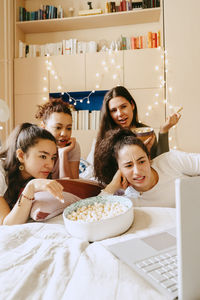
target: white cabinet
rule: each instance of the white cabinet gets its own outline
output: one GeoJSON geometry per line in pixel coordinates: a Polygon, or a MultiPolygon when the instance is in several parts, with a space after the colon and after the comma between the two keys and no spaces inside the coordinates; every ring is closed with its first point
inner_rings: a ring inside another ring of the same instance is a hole
{"type": "Polygon", "coordinates": [[[124,84],[128,89],[145,88],[159,88],[162,80],[164,77],[163,51],[159,48],[155,49],[142,49],[138,51],[131,51],[133,50],[124,51],[124,84]]]}
{"type": "Polygon", "coordinates": [[[48,87],[48,72],[46,67],[45,59],[41,57],[36,59],[32,58],[24,59],[15,59],[14,68],[15,89],[15,93],[16,95],[21,94],[32,94],[48,92],[49,88],[48,87]],[[46,78],[46,80],[43,79],[46,78]]]}
{"type": "Polygon", "coordinates": [[[85,89],[85,56],[84,54],[81,54],[77,55],[54,56],[49,58],[52,64],[53,74],[50,72],[49,88],[51,93],[53,93],[63,91],[84,91],[85,89]],[[59,85],[62,88],[58,89],[59,85]]]}
{"type": "Polygon", "coordinates": [[[86,90],[105,90],[109,89],[114,86],[119,85],[123,85],[123,51],[119,51],[117,52],[113,52],[109,54],[108,52],[102,52],[91,54],[86,54],[86,90]]]}

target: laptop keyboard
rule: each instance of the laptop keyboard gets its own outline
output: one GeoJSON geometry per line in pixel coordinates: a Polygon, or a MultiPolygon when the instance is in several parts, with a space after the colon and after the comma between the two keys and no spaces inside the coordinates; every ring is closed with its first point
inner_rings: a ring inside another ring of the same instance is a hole
{"type": "Polygon", "coordinates": [[[179,290],[178,289],[177,278],[178,280],[177,261],[177,255],[176,250],[172,250],[156,256],[151,257],[147,259],[137,262],[136,265],[137,267],[154,281],[158,284],[159,284],[169,292],[174,293],[179,290]]]}

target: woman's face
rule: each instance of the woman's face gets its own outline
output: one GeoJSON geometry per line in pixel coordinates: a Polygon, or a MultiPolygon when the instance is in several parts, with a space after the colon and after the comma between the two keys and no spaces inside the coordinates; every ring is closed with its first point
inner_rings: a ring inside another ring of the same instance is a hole
{"type": "Polygon", "coordinates": [[[44,128],[52,133],[52,135],[56,138],[57,144],[58,147],[61,148],[65,147],[71,137],[72,131],[72,118],[69,114],[61,112],[55,112],[50,115],[50,116],[46,121],[44,125],[44,128]]]}
{"type": "Polygon", "coordinates": [[[153,173],[150,164],[149,158],[148,158],[146,153],[137,145],[126,145],[118,151],[118,166],[122,173],[125,177],[131,186],[132,186],[138,191],[143,192],[148,190],[152,187],[155,182],[153,173]]]}
{"type": "Polygon", "coordinates": [[[19,156],[20,154],[20,162],[24,164],[24,169],[22,172],[22,176],[25,180],[31,177],[38,178],[47,178],[49,174],[52,170],[54,166],[56,158],[57,158],[57,148],[55,142],[48,140],[44,139],[40,139],[37,144],[29,148],[27,152],[23,154],[23,151],[18,149],[17,151],[20,151],[19,156]]]}
{"type": "Polygon", "coordinates": [[[133,119],[134,107],[135,109],[134,104],[132,104],[127,100],[123,97],[119,96],[111,99],[108,104],[110,115],[115,123],[121,127],[125,128],[129,128],[133,119]]]}

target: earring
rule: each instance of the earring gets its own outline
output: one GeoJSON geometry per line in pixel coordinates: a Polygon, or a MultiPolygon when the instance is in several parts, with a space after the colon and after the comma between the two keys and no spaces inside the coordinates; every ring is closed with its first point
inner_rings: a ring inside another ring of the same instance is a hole
{"type": "Polygon", "coordinates": [[[19,169],[21,171],[25,170],[24,169],[24,165],[20,164],[19,169]]]}

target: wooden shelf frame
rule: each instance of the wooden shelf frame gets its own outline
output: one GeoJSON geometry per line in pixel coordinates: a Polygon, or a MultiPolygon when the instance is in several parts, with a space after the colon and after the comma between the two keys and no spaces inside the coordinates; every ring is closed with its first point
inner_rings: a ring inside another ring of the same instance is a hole
{"type": "Polygon", "coordinates": [[[66,31],[81,30],[95,28],[103,28],[108,27],[129,25],[136,24],[149,23],[158,22],[160,18],[161,8],[141,9],[123,12],[112,13],[96,15],[85,16],[71,17],[59,19],[54,19],[40,20],[30,21],[16,22],[17,28],[21,30],[25,34],[42,33],[53,32],[66,31]]]}

